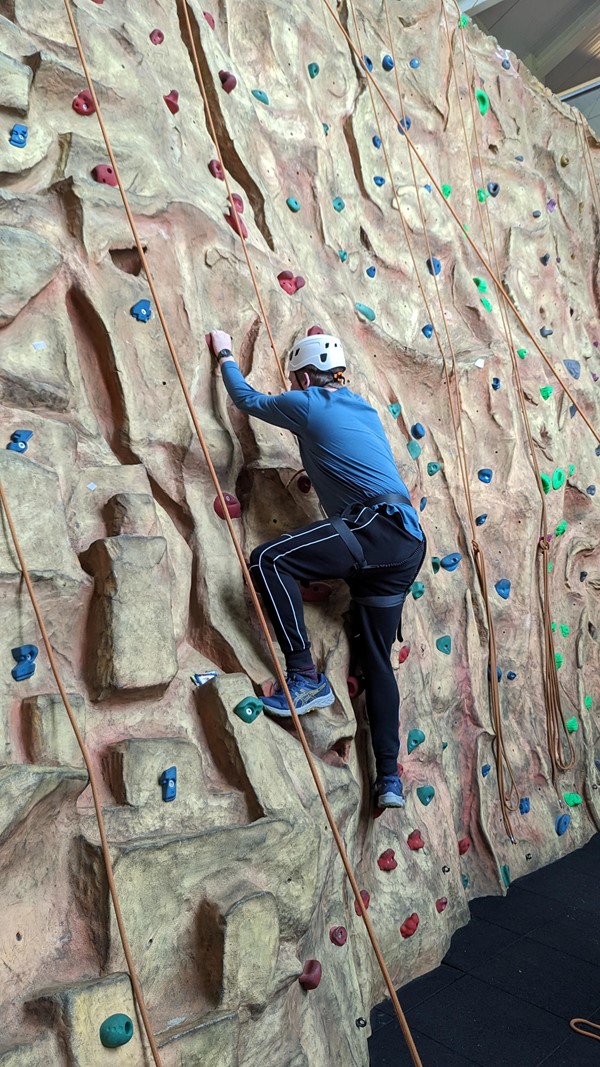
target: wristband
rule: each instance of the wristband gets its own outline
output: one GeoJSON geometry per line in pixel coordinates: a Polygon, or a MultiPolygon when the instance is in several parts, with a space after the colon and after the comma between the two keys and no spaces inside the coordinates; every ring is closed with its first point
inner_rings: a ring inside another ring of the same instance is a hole
{"type": "Polygon", "coordinates": [[[233,354],[230,349],[224,348],[217,354],[217,358],[219,362],[223,358],[229,357],[233,358],[233,354]]]}

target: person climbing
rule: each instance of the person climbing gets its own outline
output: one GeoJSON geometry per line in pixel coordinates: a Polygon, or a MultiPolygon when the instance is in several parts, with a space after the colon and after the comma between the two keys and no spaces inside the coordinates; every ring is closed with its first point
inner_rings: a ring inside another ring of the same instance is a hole
{"type": "MultiPolygon", "coordinates": [[[[317,579],[345,579],[350,589],[353,624],[353,641],[362,661],[367,709],[377,773],[375,794],[378,807],[403,807],[405,802],[397,764],[399,749],[399,692],[389,655],[397,633],[401,641],[401,613],[406,594],[423,564],[427,543],[407,489],[398,472],[381,420],[372,405],[345,385],[346,361],[340,339],[314,330],[294,344],[289,354],[288,369],[291,390],[277,395],[264,395],[248,385],[233,356],[231,335],[219,330],[211,331],[212,346],[229,396],[240,411],[292,432],[298,438],[301,460],[327,518],[255,547],[250,555],[250,574],[261,596],[285,659],[288,688],[298,715],[333,704],[335,698],[326,676],[318,672],[311,655],[299,585],[317,579]]],[[[271,696],[261,698],[268,712],[281,717],[291,717],[290,708],[279,684],[271,696]]]]}

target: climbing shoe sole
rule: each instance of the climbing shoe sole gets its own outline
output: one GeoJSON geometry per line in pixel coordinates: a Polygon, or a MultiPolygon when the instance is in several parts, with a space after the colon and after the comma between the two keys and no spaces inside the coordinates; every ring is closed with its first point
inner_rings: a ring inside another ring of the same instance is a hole
{"type": "MultiPolygon", "coordinates": [[[[300,716],[318,708],[323,708],[329,706],[335,702],[335,697],[333,693],[326,695],[317,697],[305,704],[300,708],[296,708],[297,714],[300,716]]],[[[270,713],[278,717],[287,718],[292,717],[289,707],[281,708],[271,706],[263,697],[263,704],[265,712],[270,713]]]]}
{"type": "Polygon", "coordinates": [[[390,792],[391,793],[383,793],[378,796],[377,801],[378,808],[401,808],[405,807],[405,798],[394,793],[390,792]]]}

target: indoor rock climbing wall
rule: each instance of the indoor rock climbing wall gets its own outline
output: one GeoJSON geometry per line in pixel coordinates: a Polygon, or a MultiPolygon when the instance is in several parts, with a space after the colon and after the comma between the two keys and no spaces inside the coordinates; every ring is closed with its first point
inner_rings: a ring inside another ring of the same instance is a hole
{"type": "MultiPolygon", "coordinates": [[[[178,383],[89,96],[62,0],[0,0],[0,322],[1,478],[67,691],[100,780],[110,848],[127,931],[165,1066],[246,1067],[367,1066],[368,1011],[385,990],[296,736],[262,714],[248,722],[233,711],[274,673],[178,383]],[[218,676],[195,687],[189,676],[213,671],[218,676]]],[[[349,384],[378,408],[428,537],[428,558],[404,610],[405,644],[392,650],[402,697],[401,750],[407,809],[373,819],[368,803],[372,764],[362,696],[348,696],[347,588],[334,582],[327,601],[306,604],[315,655],[335,689],[336,705],[305,718],[306,733],[389,965],[399,986],[438,965],[473,896],[504,892],[511,880],[581,846],[598,827],[598,605],[600,574],[596,440],[522,330],[513,322],[526,403],[541,470],[548,478],[552,607],[563,711],[577,759],[553,786],[544,711],[539,563],[540,504],[494,286],[422,168],[415,173],[459,375],[469,476],[486,562],[498,652],[502,725],[518,793],[511,844],[502,821],[487,681],[487,635],[442,366],[400,223],[395,186],[424,288],[436,295],[404,137],[380,104],[378,108],[394,181],[388,175],[363,71],[321,0],[303,4],[220,1],[210,13],[190,0],[190,16],[226,170],[242,204],[251,260],[279,352],[315,323],[341,336],[350,359],[349,384]]],[[[231,330],[242,367],[255,387],[273,393],[282,386],[225,194],[177,0],[78,0],[73,8],[115,155],[187,382],[222,485],[242,506],[235,524],[245,549],[321,515],[313,492],[303,493],[294,438],[233,410],[207,352],[203,334],[216,326],[231,330]]],[[[0,532],[2,651],[0,658],[2,959],[0,1061],[2,1067],[147,1063],[108,893],[87,776],[51,672],[4,518],[0,532]],[[133,1019],[133,1037],[115,1050],[101,1044],[98,1028],[115,1013],[133,1019]]],[[[412,138],[474,241],[482,243],[468,160],[481,151],[486,196],[506,288],[589,421],[598,426],[598,220],[574,114],[471,23],[463,27],[469,60],[465,71],[455,5],[446,3],[460,92],[451,78],[450,50],[439,0],[390,0],[396,68],[381,4],[359,3],[360,48],[397,113],[397,71],[412,138]],[[481,91],[474,116],[467,110],[467,153],[458,105],[481,91]]],[[[345,3],[338,13],[356,40],[345,3]]]]}

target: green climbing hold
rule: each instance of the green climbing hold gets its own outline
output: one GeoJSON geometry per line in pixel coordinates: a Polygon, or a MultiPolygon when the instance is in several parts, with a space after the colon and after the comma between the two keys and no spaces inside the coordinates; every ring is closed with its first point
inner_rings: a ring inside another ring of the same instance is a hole
{"type": "Polygon", "coordinates": [[[527,354],[527,350],[525,348],[521,348],[517,350],[517,354],[520,358],[524,360],[526,358],[527,354]]]}
{"type": "Polygon", "coordinates": [[[565,483],[566,479],[565,472],[561,468],[557,468],[553,473],[552,478],[552,487],[557,490],[561,488],[565,483]]]}
{"type": "Polygon", "coordinates": [[[567,527],[567,521],[563,519],[557,526],[555,529],[555,535],[558,536],[562,535],[566,531],[567,527]]]}
{"type": "Polygon", "coordinates": [[[563,637],[569,636],[570,630],[569,626],[565,624],[561,624],[560,626],[560,630],[563,637]]]}
{"type": "Polygon", "coordinates": [[[434,461],[430,461],[427,465],[427,473],[430,477],[434,475],[441,470],[441,464],[434,461]]]}
{"type": "Polygon", "coordinates": [[[556,632],[557,626],[556,622],[552,620],[551,625],[551,629],[553,633],[556,632]]]}
{"type": "Polygon", "coordinates": [[[319,73],[320,68],[317,63],[311,62],[308,66],[308,71],[311,79],[314,79],[319,73]]]}
{"type": "Polygon", "coordinates": [[[423,595],[425,591],[425,585],[421,582],[414,582],[410,588],[410,591],[412,595],[414,600],[418,599],[423,595]]]}
{"type": "Polygon", "coordinates": [[[394,419],[397,419],[401,413],[402,409],[400,403],[393,403],[388,405],[388,409],[392,415],[394,419]]]}
{"type": "Polygon", "coordinates": [[[548,385],[540,387],[540,393],[543,399],[547,400],[553,392],[553,387],[548,385]]]}
{"type": "Polygon", "coordinates": [[[418,458],[422,451],[421,447],[417,441],[412,439],[407,442],[407,449],[411,457],[415,460],[418,458]]]}
{"type": "Polygon", "coordinates": [[[573,464],[569,464],[568,472],[568,476],[571,477],[575,472],[575,465],[573,464]]]}
{"type": "Polygon", "coordinates": [[[477,195],[479,202],[483,203],[488,195],[487,191],[482,188],[478,188],[477,191],[477,195]]]}
{"type": "Polygon", "coordinates": [[[436,640],[436,648],[441,652],[447,655],[451,654],[451,636],[446,635],[441,637],[436,640]]]}
{"type": "Polygon", "coordinates": [[[551,486],[551,481],[549,476],[544,473],[540,473],[540,478],[542,483],[542,487],[545,494],[549,493],[551,486]]]}
{"type": "Polygon", "coordinates": [[[300,203],[297,199],[293,197],[289,197],[286,201],[287,206],[292,212],[296,213],[300,211],[300,203]]]}
{"type": "Polygon", "coordinates": [[[99,1036],[102,1045],[107,1048],[116,1048],[126,1044],[132,1039],[134,1031],[133,1023],[130,1017],[122,1013],[117,1013],[110,1016],[104,1020],[99,1029],[99,1036]]]}
{"type": "Polygon", "coordinates": [[[267,93],[260,89],[252,90],[252,95],[258,100],[264,104],[268,106],[270,102],[267,93]]]}
{"type": "Polygon", "coordinates": [[[431,561],[432,563],[432,567],[434,574],[438,573],[440,569],[441,562],[439,557],[433,556],[431,561]]]}
{"type": "Polygon", "coordinates": [[[441,185],[442,193],[447,200],[451,196],[452,189],[451,185],[445,183],[441,185]]]}
{"type": "Polygon", "coordinates": [[[582,798],[580,794],[575,792],[571,793],[567,793],[563,794],[565,802],[570,806],[574,806],[578,805],[582,803],[582,798]]]}
{"type": "Polygon", "coordinates": [[[488,299],[484,297],[481,298],[481,303],[485,309],[489,312],[493,311],[492,305],[488,299]]]}
{"type": "Polygon", "coordinates": [[[557,670],[562,666],[563,661],[563,657],[561,653],[557,652],[555,652],[555,662],[557,670]]]}
{"type": "Polygon", "coordinates": [[[592,707],[592,699],[591,695],[586,695],[584,699],[584,705],[586,709],[590,710],[592,707]]]}
{"type": "Polygon", "coordinates": [[[355,307],[357,311],[370,321],[374,321],[376,317],[374,310],[367,306],[361,303],[355,303],[355,307]]]}
{"type": "Polygon", "coordinates": [[[489,109],[490,104],[489,99],[485,91],[481,89],[477,89],[475,93],[476,100],[481,114],[483,116],[485,116],[489,109]]]}
{"type": "Polygon", "coordinates": [[[486,281],[478,277],[474,277],[473,281],[477,288],[479,292],[485,293],[488,289],[488,285],[486,281]]]}
{"type": "Polygon", "coordinates": [[[459,27],[464,28],[468,25],[469,21],[468,17],[466,15],[462,14],[459,20],[459,27]]]}
{"type": "Polygon", "coordinates": [[[243,722],[250,723],[254,722],[263,709],[263,704],[257,697],[247,697],[238,703],[234,709],[234,712],[243,722]]]}
{"type": "Polygon", "coordinates": [[[417,788],[416,792],[419,799],[424,806],[427,806],[435,796],[435,791],[434,787],[430,785],[426,785],[417,788]]]}
{"type": "Polygon", "coordinates": [[[417,747],[425,741],[425,733],[418,729],[413,729],[409,731],[407,742],[407,752],[410,753],[417,747]]]}
{"type": "Polygon", "coordinates": [[[574,716],[566,721],[565,725],[568,732],[571,733],[578,731],[579,726],[577,718],[574,716]]]}
{"type": "Polygon", "coordinates": [[[505,864],[501,866],[501,873],[504,884],[506,888],[509,888],[511,883],[510,870],[509,866],[505,864]]]}
{"type": "Polygon", "coordinates": [[[554,564],[553,563],[551,560],[548,564],[547,569],[548,573],[550,573],[553,569],[554,564]]]}

